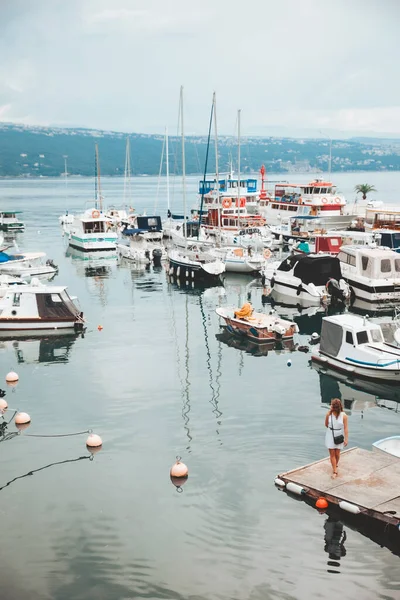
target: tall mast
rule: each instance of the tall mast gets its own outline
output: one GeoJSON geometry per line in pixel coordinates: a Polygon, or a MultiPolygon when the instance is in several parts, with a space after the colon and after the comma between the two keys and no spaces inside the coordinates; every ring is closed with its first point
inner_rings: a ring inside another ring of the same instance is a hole
{"type": "Polygon", "coordinates": [[[219,174],[218,149],[218,135],[217,124],[216,101],[216,94],[214,91],[213,96],[214,122],[215,142],[215,158],[216,180],[217,201],[218,219],[218,225],[219,231],[221,234],[221,208],[219,200],[220,200],[219,174]]]}
{"type": "Polygon", "coordinates": [[[167,203],[168,211],[170,211],[170,200],[169,179],[169,150],[168,129],[166,126],[165,130],[165,134],[166,154],[166,174],[167,196],[167,203]]]}
{"type": "Polygon", "coordinates": [[[68,195],[68,187],[67,178],[68,174],[67,169],[67,160],[68,156],[66,155],[64,155],[64,169],[65,187],[65,200],[67,205],[68,195]]]}
{"type": "Polygon", "coordinates": [[[97,209],[97,198],[99,202],[99,208],[101,212],[102,210],[102,203],[101,184],[100,171],[99,156],[98,145],[96,142],[95,147],[96,169],[95,171],[97,176],[96,179],[95,184],[96,200],[95,198],[96,206],[95,206],[97,209]]]}
{"type": "Polygon", "coordinates": [[[131,190],[131,170],[130,147],[130,140],[129,135],[126,140],[126,153],[125,160],[124,183],[124,200],[125,204],[131,204],[132,197],[131,190]]]}
{"type": "Polygon", "coordinates": [[[185,150],[184,127],[184,123],[183,100],[183,86],[181,86],[180,91],[180,105],[181,127],[182,151],[182,174],[183,196],[184,218],[184,231],[185,245],[187,245],[187,216],[186,197],[185,164],[185,150]]]}
{"type": "Polygon", "coordinates": [[[241,193],[240,184],[240,178],[241,162],[241,158],[240,149],[241,151],[240,140],[241,135],[240,124],[241,111],[239,108],[238,113],[238,184],[237,189],[238,219],[238,223],[240,228],[240,191],[241,193]]]}

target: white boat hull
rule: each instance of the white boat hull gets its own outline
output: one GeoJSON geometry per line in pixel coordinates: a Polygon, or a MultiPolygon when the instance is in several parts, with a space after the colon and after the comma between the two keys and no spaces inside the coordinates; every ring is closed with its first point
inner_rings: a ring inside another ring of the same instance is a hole
{"type": "Polygon", "coordinates": [[[69,246],[78,250],[85,252],[108,251],[115,251],[117,244],[117,236],[113,237],[109,237],[109,235],[103,238],[98,237],[95,241],[90,239],[86,240],[72,234],[69,237],[69,246]]]}
{"type": "Polygon", "coordinates": [[[357,364],[357,362],[346,362],[333,357],[320,354],[317,350],[312,355],[311,360],[316,362],[321,365],[325,365],[345,373],[350,377],[353,376],[357,376],[363,378],[379,380],[383,380],[400,383],[400,359],[393,367],[376,367],[368,366],[368,364],[357,364]]]}
{"type": "Polygon", "coordinates": [[[49,330],[70,329],[74,329],[76,321],[71,319],[67,321],[43,321],[39,319],[28,319],[24,320],[23,318],[19,319],[0,319],[0,332],[21,331],[38,331],[49,330]]]}

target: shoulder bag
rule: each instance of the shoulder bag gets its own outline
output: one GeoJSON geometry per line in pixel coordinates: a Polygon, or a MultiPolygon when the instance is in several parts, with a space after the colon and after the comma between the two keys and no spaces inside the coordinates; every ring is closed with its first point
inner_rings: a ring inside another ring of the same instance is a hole
{"type": "Polygon", "coordinates": [[[331,426],[334,443],[335,445],[339,445],[343,443],[344,441],[344,435],[342,434],[335,436],[334,431],[335,431],[333,425],[333,418],[331,413],[331,420],[332,428],[331,426]]]}

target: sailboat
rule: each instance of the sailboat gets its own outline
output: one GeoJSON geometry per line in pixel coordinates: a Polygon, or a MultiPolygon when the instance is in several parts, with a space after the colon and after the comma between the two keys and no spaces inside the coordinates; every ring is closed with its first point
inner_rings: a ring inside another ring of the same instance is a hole
{"type": "Polygon", "coordinates": [[[108,220],[103,212],[99,158],[98,145],[95,143],[95,190],[94,207],[86,209],[84,213],[79,215],[75,216],[72,224],[69,230],[69,246],[78,250],[86,252],[105,251],[115,251],[118,239],[118,235],[110,229],[108,220]]]}
{"type": "MultiPolygon", "coordinates": [[[[169,275],[186,282],[193,281],[214,281],[219,280],[221,275],[225,272],[225,264],[220,260],[211,255],[209,251],[205,251],[198,247],[195,249],[189,249],[187,243],[187,231],[185,226],[184,230],[185,242],[185,248],[181,249],[173,249],[168,252],[169,271],[169,275]]],[[[183,193],[184,215],[184,222],[188,221],[187,220],[186,189],[185,170],[185,150],[184,127],[183,100],[183,87],[181,87],[180,94],[180,113],[182,148],[182,177],[183,193]]]]}

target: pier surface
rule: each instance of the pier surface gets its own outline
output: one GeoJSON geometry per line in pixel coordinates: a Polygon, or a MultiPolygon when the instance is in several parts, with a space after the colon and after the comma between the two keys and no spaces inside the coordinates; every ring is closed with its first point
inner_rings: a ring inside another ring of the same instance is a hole
{"type": "Polygon", "coordinates": [[[337,504],[342,500],[358,506],[363,513],[380,520],[396,525],[400,524],[400,458],[391,455],[378,450],[370,451],[358,448],[352,448],[341,453],[338,478],[331,479],[332,470],[329,458],[321,460],[285,473],[279,476],[285,483],[292,482],[301,486],[307,496],[316,498],[320,496],[326,497],[329,502],[337,504]]]}

